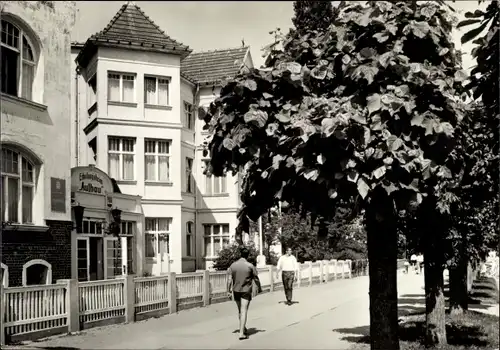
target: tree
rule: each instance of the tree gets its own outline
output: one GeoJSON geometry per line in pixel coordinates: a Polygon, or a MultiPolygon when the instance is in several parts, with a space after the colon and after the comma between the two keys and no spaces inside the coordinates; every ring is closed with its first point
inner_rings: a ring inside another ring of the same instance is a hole
{"type": "MultiPolygon", "coordinates": [[[[500,12],[500,2],[497,0],[492,0],[489,3],[485,12],[477,10],[465,14],[466,20],[459,23],[457,27],[469,26],[477,24],[479,25],[463,35],[461,39],[462,44],[466,43],[472,40],[476,47],[471,51],[472,57],[476,59],[477,64],[472,70],[467,88],[470,89],[475,100],[481,99],[488,115],[492,118],[498,118],[499,104],[499,70],[498,63],[500,58],[499,47],[500,36],[499,32],[500,12]],[[478,36],[487,29],[484,35],[480,37],[478,36]]],[[[480,0],[479,5],[485,0],[480,0]]]]}
{"type": "Polygon", "coordinates": [[[498,218],[497,214],[499,179],[499,136],[498,123],[496,118],[492,118],[486,113],[486,109],[482,103],[471,103],[468,112],[461,123],[458,149],[462,154],[464,165],[464,169],[460,176],[460,186],[456,186],[455,193],[459,200],[453,207],[453,228],[449,240],[451,248],[449,266],[450,264],[450,308],[452,312],[457,313],[467,308],[468,297],[467,292],[467,267],[469,263],[476,265],[480,259],[485,259],[487,253],[498,241],[498,218]]]}
{"type": "MultiPolygon", "coordinates": [[[[245,171],[241,197],[243,204],[239,216],[241,230],[248,230],[248,219],[255,220],[279,200],[299,205],[323,222],[333,218],[339,199],[356,200],[357,208],[365,208],[365,223],[368,239],[370,289],[371,349],[399,349],[396,276],[398,243],[396,210],[408,210],[422,203],[424,197],[433,197],[429,202],[443,203],[440,181],[451,176],[447,158],[453,148],[453,130],[462,114],[460,104],[455,97],[457,88],[464,79],[451,38],[452,17],[444,6],[434,2],[408,4],[402,1],[396,3],[386,2],[370,2],[366,5],[342,3],[333,25],[323,32],[311,31],[304,35],[292,32],[286,36],[276,33],[278,41],[271,46],[265,69],[254,69],[238,76],[223,87],[220,95],[206,112],[200,111],[212,136],[206,145],[212,156],[207,172],[218,176],[227,171],[245,171]]],[[[441,336],[444,331],[444,310],[439,320],[429,326],[430,339],[447,340],[441,336]]],[[[438,291],[428,296],[428,301],[442,296],[442,285],[432,287],[438,291]]]]}
{"type": "Polygon", "coordinates": [[[297,31],[302,35],[307,33],[312,30],[317,30],[319,31],[327,29],[332,23],[334,16],[334,11],[331,1],[312,1],[300,0],[293,3],[295,16],[292,21],[297,31]]]}
{"type": "MultiPolygon", "coordinates": [[[[237,243],[235,243],[224,247],[225,248],[221,249],[217,257],[214,261],[213,269],[220,270],[227,270],[233,262],[237,261],[241,256],[240,247],[242,246],[237,243]]],[[[259,253],[253,243],[251,243],[244,246],[249,249],[249,256],[248,261],[255,265],[257,264],[257,257],[259,253]]],[[[272,253],[266,256],[266,260],[268,264],[275,265],[277,261],[277,257],[272,253]]]]}
{"type": "Polygon", "coordinates": [[[468,115],[462,123],[461,147],[464,157],[465,168],[458,193],[460,205],[455,210],[455,235],[451,235],[450,240],[455,254],[450,258],[450,310],[455,313],[467,309],[467,264],[470,260],[474,265],[479,258],[484,258],[488,249],[498,245],[498,219],[497,215],[499,179],[499,131],[499,113],[498,67],[499,57],[499,26],[500,6],[497,0],[490,2],[485,12],[478,10],[464,14],[466,19],[457,25],[460,27],[479,24],[462,36],[462,44],[473,40],[476,47],[471,52],[478,64],[473,68],[466,88],[471,91],[474,99],[483,102],[471,104],[468,115]],[[486,30],[482,37],[477,37],[486,30]]]}

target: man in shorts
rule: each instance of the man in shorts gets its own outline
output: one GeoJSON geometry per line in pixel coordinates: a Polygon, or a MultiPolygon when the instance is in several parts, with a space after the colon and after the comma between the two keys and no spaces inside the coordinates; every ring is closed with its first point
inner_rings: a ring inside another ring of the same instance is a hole
{"type": "Polygon", "coordinates": [[[231,265],[228,270],[228,274],[227,291],[230,297],[232,296],[238,307],[239,323],[239,340],[248,339],[248,336],[246,328],[247,316],[249,305],[252,298],[252,284],[255,283],[257,288],[257,292],[261,293],[262,291],[256,267],[247,260],[249,256],[249,250],[243,246],[240,250],[241,258],[231,265]]]}

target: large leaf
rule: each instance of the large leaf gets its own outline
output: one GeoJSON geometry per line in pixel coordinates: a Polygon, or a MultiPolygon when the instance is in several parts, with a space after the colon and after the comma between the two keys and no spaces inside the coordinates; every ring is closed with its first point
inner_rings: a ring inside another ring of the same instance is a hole
{"type": "Polygon", "coordinates": [[[357,188],[359,193],[364,200],[368,194],[370,190],[370,189],[369,185],[365,182],[363,178],[360,178],[357,183],[357,188]]]}
{"type": "Polygon", "coordinates": [[[381,98],[379,94],[374,94],[367,97],[367,107],[368,111],[370,114],[377,111],[381,109],[381,98]]]}
{"type": "Polygon", "coordinates": [[[479,19],[469,19],[467,20],[461,21],[456,27],[457,29],[462,27],[465,26],[481,22],[481,20],[479,19]]]}
{"type": "Polygon", "coordinates": [[[473,12],[475,13],[470,12],[466,12],[464,16],[466,18],[480,18],[486,15],[485,14],[483,11],[482,11],[478,9],[473,12]]]}
{"type": "Polygon", "coordinates": [[[267,121],[268,117],[267,113],[265,111],[257,110],[251,110],[244,114],[244,122],[249,123],[253,122],[257,124],[261,128],[265,126],[267,121]]]}
{"type": "Polygon", "coordinates": [[[488,23],[487,21],[486,21],[476,28],[471,30],[463,35],[461,38],[461,43],[464,44],[468,42],[478,36],[486,27],[488,23]]]}

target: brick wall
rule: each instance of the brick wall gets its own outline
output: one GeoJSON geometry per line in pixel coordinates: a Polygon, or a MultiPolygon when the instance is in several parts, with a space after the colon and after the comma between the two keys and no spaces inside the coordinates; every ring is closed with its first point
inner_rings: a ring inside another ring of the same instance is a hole
{"type": "Polygon", "coordinates": [[[57,221],[47,220],[46,223],[49,228],[48,232],[37,232],[13,230],[3,230],[1,238],[2,244],[2,263],[8,266],[9,272],[9,287],[18,286],[22,286],[22,273],[23,265],[29,261],[35,259],[43,259],[52,265],[52,281],[54,282],[59,279],[71,278],[71,235],[72,223],[65,221],[57,221]]]}

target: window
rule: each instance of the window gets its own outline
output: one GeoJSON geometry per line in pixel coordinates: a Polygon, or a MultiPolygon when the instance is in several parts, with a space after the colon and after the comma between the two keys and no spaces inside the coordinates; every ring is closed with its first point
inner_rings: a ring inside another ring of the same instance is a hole
{"type": "MultiPolygon", "coordinates": [[[[208,175],[205,175],[205,194],[207,195],[211,195],[222,194],[227,193],[226,178],[226,176],[218,177],[211,175],[206,174],[208,175]]],[[[209,166],[208,165],[208,161],[204,161],[205,163],[205,167],[209,166]]]]}
{"type": "Polygon", "coordinates": [[[35,259],[30,261],[23,265],[22,276],[22,282],[23,286],[32,285],[37,285],[52,284],[52,269],[51,264],[44,260],[40,259],[35,259]]]}
{"type": "Polygon", "coordinates": [[[194,231],[194,222],[190,221],[186,223],[186,256],[190,257],[193,256],[194,246],[194,239],[193,235],[194,231]]]}
{"type": "Polygon", "coordinates": [[[146,257],[149,258],[153,258],[160,254],[170,254],[169,243],[170,227],[172,222],[172,218],[146,218],[145,223],[146,257]]]}
{"type": "Polygon", "coordinates": [[[170,78],[166,77],[151,77],[145,76],[144,81],[144,104],[154,105],[169,106],[169,88],[170,78]]]}
{"type": "Polygon", "coordinates": [[[184,101],[184,112],[185,116],[184,127],[185,127],[190,130],[194,130],[194,125],[195,121],[194,118],[194,114],[193,105],[189,103],[184,101]]]}
{"type": "Polygon", "coordinates": [[[193,159],[191,158],[186,158],[186,192],[189,193],[193,193],[194,189],[194,180],[192,172],[193,164],[193,159]]]}
{"type": "Polygon", "coordinates": [[[135,180],[134,167],[135,138],[123,138],[109,137],[108,142],[108,167],[109,175],[116,180],[135,180]]]}
{"type": "Polygon", "coordinates": [[[229,229],[229,224],[208,224],[204,226],[205,255],[207,257],[216,257],[222,248],[229,244],[230,240],[229,229]]]}
{"type": "Polygon", "coordinates": [[[134,93],[135,79],[135,75],[131,74],[118,73],[112,72],[108,72],[108,101],[121,102],[126,102],[131,103],[135,102],[134,93]]]}
{"type": "Polygon", "coordinates": [[[135,251],[134,246],[134,237],[127,237],[127,274],[134,274],[135,269],[135,265],[134,252],[135,251]]]}
{"type": "Polygon", "coordinates": [[[87,97],[88,99],[87,104],[87,108],[89,109],[95,104],[97,100],[96,99],[97,93],[96,95],[97,89],[97,75],[95,74],[89,79],[88,84],[88,92],[87,97]]]}
{"type": "Polygon", "coordinates": [[[35,168],[32,162],[31,162],[19,152],[6,148],[2,148],[1,182],[2,194],[2,222],[10,222],[20,224],[34,224],[33,211],[35,188],[35,168]]]}
{"type": "Polygon", "coordinates": [[[82,233],[85,234],[94,234],[98,235],[103,234],[103,229],[102,231],[103,225],[103,220],[97,219],[87,218],[83,218],[82,223],[82,233]]]}
{"type": "Polygon", "coordinates": [[[134,235],[135,231],[135,222],[133,221],[123,221],[122,219],[120,226],[121,224],[120,234],[123,235],[134,235]]]}
{"type": "Polygon", "coordinates": [[[159,181],[168,182],[170,179],[170,147],[171,141],[167,140],[145,140],[145,181],[159,181]]]}
{"type": "Polygon", "coordinates": [[[12,23],[2,19],[1,22],[1,83],[1,91],[14,96],[18,96],[32,101],[33,85],[36,65],[33,47],[24,32],[12,23]]]}

